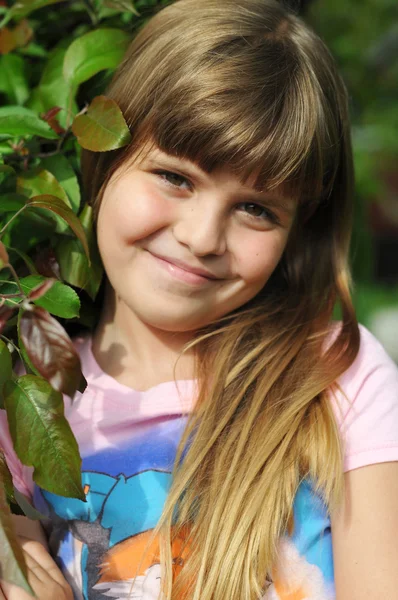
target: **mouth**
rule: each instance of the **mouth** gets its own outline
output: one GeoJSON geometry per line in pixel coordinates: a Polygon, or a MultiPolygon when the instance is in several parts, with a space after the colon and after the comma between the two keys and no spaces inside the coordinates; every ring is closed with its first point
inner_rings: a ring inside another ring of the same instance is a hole
{"type": "Polygon", "coordinates": [[[208,285],[215,281],[218,281],[218,279],[194,272],[180,266],[166,259],[151,253],[150,253],[152,257],[156,262],[158,266],[175,279],[182,281],[188,284],[200,287],[201,286],[208,285]]]}

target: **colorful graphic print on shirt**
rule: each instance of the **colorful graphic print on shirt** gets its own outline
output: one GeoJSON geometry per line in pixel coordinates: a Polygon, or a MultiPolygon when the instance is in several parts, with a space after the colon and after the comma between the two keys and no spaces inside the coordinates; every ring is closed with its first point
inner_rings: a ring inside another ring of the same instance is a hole
{"type": "MultiPolygon", "coordinates": [[[[147,434],[133,439],[122,448],[110,447],[83,459],[82,483],[86,493],[86,502],[54,495],[39,488],[35,489],[35,506],[49,516],[49,542],[51,550],[72,587],[76,600],[132,599],[137,600],[158,600],[160,592],[160,572],[158,543],[156,539],[148,549],[147,544],[160,516],[171,482],[171,468],[175,455],[175,450],[186,419],[172,419],[151,427],[147,434]],[[122,464],[124,473],[119,471],[122,464]]],[[[265,594],[264,600],[333,600],[334,594],[330,523],[324,505],[312,491],[309,483],[305,482],[300,486],[294,505],[294,528],[293,535],[282,540],[272,583],[265,594]]],[[[178,539],[171,552],[177,560],[176,569],[182,568],[184,555],[184,539],[178,539]]]]}

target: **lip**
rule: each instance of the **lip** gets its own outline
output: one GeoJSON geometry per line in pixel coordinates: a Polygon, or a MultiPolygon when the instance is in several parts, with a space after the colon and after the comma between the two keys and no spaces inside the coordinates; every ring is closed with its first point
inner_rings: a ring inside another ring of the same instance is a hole
{"type": "Polygon", "coordinates": [[[183,262],[177,259],[166,257],[152,253],[155,257],[174,265],[181,269],[188,272],[188,273],[195,274],[207,279],[215,280],[220,279],[214,275],[210,272],[204,269],[190,266],[183,262]]]}
{"type": "Polygon", "coordinates": [[[190,267],[181,261],[164,257],[153,253],[150,253],[160,266],[166,270],[170,275],[179,280],[191,285],[202,286],[218,279],[211,275],[207,275],[208,272],[202,269],[190,267]]]}

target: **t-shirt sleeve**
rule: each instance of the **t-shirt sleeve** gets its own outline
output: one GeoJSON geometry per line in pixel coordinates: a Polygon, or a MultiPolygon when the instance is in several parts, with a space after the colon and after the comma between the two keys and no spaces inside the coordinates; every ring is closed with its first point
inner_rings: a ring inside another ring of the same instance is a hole
{"type": "Polygon", "coordinates": [[[343,393],[339,391],[333,396],[334,409],[344,444],[345,457],[344,462],[344,471],[349,471],[367,465],[398,460],[398,367],[388,355],[381,344],[364,326],[360,326],[360,346],[358,354],[354,362],[342,375],[337,381],[343,393]]]}

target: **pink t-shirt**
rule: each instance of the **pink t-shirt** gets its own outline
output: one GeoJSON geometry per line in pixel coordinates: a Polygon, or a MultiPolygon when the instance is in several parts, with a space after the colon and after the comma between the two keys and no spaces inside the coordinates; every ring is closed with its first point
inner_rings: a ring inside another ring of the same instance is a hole
{"type": "MultiPolygon", "coordinates": [[[[21,464],[14,452],[8,430],[5,411],[0,411],[0,444],[4,451],[17,488],[32,499],[36,507],[49,518],[45,523],[51,550],[72,587],[76,599],[125,598],[136,574],[132,597],[147,600],[155,600],[159,591],[159,563],[153,556],[141,563],[143,545],[159,519],[169,486],[176,449],[188,416],[194,406],[196,382],[192,380],[162,383],[145,391],[137,391],[119,383],[100,369],[91,351],[91,338],[86,335],[74,339],[88,384],[84,394],[77,393],[73,402],[65,396],[65,412],[79,445],[82,461],[82,479],[87,502],[57,496],[40,489],[32,482],[32,469],[21,464]]],[[[398,368],[388,356],[381,345],[366,328],[361,327],[361,341],[359,354],[351,366],[338,380],[345,396],[339,393],[331,399],[345,446],[345,471],[371,464],[398,460],[398,368]]],[[[294,530],[292,535],[281,540],[277,572],[284,581],[271,584],[263,600],[284,600],[296,593],[309,600],[333,600],[334,588],[330,519],[322,500],[313,493],[311,482],[306,481],[300,486],[294,502],[294,530]]]]}

